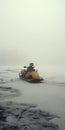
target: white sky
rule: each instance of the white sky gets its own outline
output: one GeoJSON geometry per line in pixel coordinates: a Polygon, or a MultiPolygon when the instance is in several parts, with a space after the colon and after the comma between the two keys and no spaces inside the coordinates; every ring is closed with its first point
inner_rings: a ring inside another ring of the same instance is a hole
{"type": "Polygon", "coordinates": [[[50,65],[65,65],[65,1],[63,0],[0,0],[0,65],[18,64],[20,65],[25,63],[26,64],[30,63],[28,62],[33,62],[37,64],[50,65]]]}

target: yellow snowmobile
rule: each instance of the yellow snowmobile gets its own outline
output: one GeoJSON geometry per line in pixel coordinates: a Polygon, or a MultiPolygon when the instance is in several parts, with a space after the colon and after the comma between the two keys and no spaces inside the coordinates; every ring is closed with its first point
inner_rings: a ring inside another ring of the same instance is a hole
{"type": "MultiPolygon", "coordinates": [[[[24,69],[19,73],[20,80],[21,79],[22,79],[29,82],[40,82],[44,79],[41,77],[40,78],[38,71],[34,69],[29,71],[24,69]]],[[[26,68],[25,66],[24,68],[26,68]]]]}

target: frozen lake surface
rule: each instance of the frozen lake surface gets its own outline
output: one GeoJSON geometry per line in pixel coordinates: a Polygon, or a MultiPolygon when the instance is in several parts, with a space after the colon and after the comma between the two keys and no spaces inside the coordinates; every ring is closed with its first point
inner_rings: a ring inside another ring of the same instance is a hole
{"type": "Polygon", "coordinates": [[[25,130],[23,129],[30,130],[52,130],[64,130],[65,128],[65,72],[64,67],[51,67],[53,66],[47,67],[42,67],[38,66],[37,69],[38,69],[41,76],[45,79],[43,83],[34,83],[36,84],[29,83],[19,79],[18,74],[22,67],[16,67],[6,66],[4,67],[0,67],[0,111],[1,115],[0,120],[0,130],[6,129],[10,130],[10,129],[12,130],[16,128],[16,129],[25,130]],[[21,115],[21,112],[24,111],[23,115],[21,115]],[[13,119],[15,121],[12,123],[13,119]],[[17,123],[18,121],[18,126],[16,125],[17,123]],[[4,111],[4,115],[2,114],[4,111]],[[6,115],[5,117],[3,116],[6,115]],[[10,128],[7,128],[8,127],[10,128]]]}

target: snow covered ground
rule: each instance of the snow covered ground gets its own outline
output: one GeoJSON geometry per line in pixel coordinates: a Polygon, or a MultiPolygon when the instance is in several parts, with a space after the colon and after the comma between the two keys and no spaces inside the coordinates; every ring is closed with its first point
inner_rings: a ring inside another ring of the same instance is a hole
{"type": "MultiPolygon", "coordinates": [[[[21,111],[21,106],[19,105],[18,104],[22,104],[22,107],[24,106],[24,110],[26,106],[26,111],[28,112],[26,114],[27,115],[26,118],[27,120],[29,120],[29,122],[27,122],[25,121],[26,123],[28,123],[28,127],[27,127],[27,130],[30,130],[31,129],[31,130],[35,130],[36,129],[38,130],[39,129],[40,130],[41,129],[41,130],[56,130],[57,129],[58,130],[58,125],[60,130],[64,130],[65,129],[65,73],[64,73],[64,67],[52,67],[51,65],[50,67],[44,67],[45,66],[41,67],[39,66],[37,68],[41,76],[45,79],[43,83],[35,83],[35,84],[34,83],[32,84],[32,83],[28,83],[28,82],[26,82],[19,79],[18,74],[22,67],[19,67],[17,66],[17,67],[14,66],[14,67],[12,67],[10,66],[10,67],[6,66],[5,67],[0,67],[0,105],[1,107],[0,108],[5,108],[5,112],[7,113],[8,117],[6,118],[8,122],[8,119],[10,119],[9,123],[12,123],[12,121],[11,120],[13,120],[14,119],[14,117],[12,117],[11,113],[12,111],[15,112],[13,111],[14,105],[13,104],[17,104],[15,105],[17,110],[18,109],[19,111],[17,111],[17,113],[21,111]],[[30,117],[28,116],[28,114],[31,114],[29,112],[32,111],[33,114],[33,116],[30,116],[33,117],[35,114],[34,113],[36,113],[36,116],[34,118],[36,117],[37,119],[36,120],[35,119],[33,120],[33,118],[31,118],[32,122],[34,122],[34,123],[32,123],[33,125],[32,124],[33,128],[31,129],[31,122],[30,122],[30,117]],[[32,108],[33,109],[33,106],[36,106],[36,107],[34,107],[34,111],[36,110],[36,112],[33,112],[33,110],[30,110],[32,108]],[[44,124],[44,121],[46,125],[43,125],[43,127],[41,127],[42,126],[41,121],[42,120],[43,123],[44,124]],[[10,112],[10,116],[8,115],[8,108],[10,112]],[[44,116],[43,112],[46,114],[46,117],[44,116]],[[40,115],[39,113],[40,110],[42,114],[40,115]],[[43,119],[42,119],[41,115],[43,115],[43,119]],[[30,108],[30,105],[32,105],[32,107],[30,108]],[[39,122],[41,125],[38,125],[39,122]],[[34,124],[36,124],[36,126],[34,126],[34,124]],[[20,106],[19,108],[16,107],[20,106]],[[7,109],[7,112],[6,112],[6,109],[7,109]],[[9,103],[10,105],[7,104],[9,103]],[[28,111],[27,110],[28,109],[28,111]]],[[[2,124],[4,123],[2,121],[0,116],[1,124],[0,125],[1,126],[0,130],[2,130],[2,124]]],[[[11,130],[12,130],[12,128],[14,129],[15,127],[13,128],[13,126],[10,126],[8,129],[10,129],[11,128],[11,130]]],[[[16,118],[14,124],[17,124],[15,123],[18,118],[16,118]]],[[[4,124],[4,129],[6,127],[7,128],[7,126],[4,124]]],[[[22,130],[26,129],[22,127],[22,130]]],[[[2,109],[0,109],[1,112],[2,113],[2,109]]],[[[20,119],[19,122],[22,122],[20,119]]],[[[22,119],[25,120],[25,118],[22,119]]],[[[19,126],[20,126],[20,123],[19,123],[19,126]]],[[[3,117],[3,115],[1,115],[3,117]]],[[[18,127],[19,130],[19,127],[18,127]]],[[[21,128],[20,129],[21,130],[21,128]]]]}

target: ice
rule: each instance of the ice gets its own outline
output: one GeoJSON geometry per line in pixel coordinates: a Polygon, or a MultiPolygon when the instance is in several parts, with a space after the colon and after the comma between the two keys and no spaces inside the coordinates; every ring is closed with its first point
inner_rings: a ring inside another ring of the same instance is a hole
{"type": "Polygon", "coordinates": [[[20,71],[22,68],[18,66],[16,67],[11,67],[6,66],[8,67],[1,67],[0,70],[0,113],[1,111],[0,118],[0,130],[5,129],[5,128],[9,130],[12,129],[10,130],[16,129],[21,130],[22,127],[22,130],[26,129],[29,130],[43,130],[53,130],[57,129],[64,130],[65,128],[65,78],[64,67],[42,67],[38,66],[37,68],[39,71],[40,75],[44,78],[44,82],[42,83],[34,84],[26,82],[20,79],[18,75],[20,71]],[[22,117],[21,118],[21,113],[24,109],[24,113],[22,117]],[[5,119],[5,117],[3,116],[6,115],[6,121],[1,121],[5,119]],[[1,115],[3,110],[4,114],[4,115],[1,115]],[[18,114],[18,116],[16,119],[16,115],[18,114]],[[18,122],[18,126],[16,125],[17,123],[15,122],[18,122]],[[34,109],[33,107],[34,105],[34,109]],[[6,111],[7,109],[7,113],[6,111]],[[16,109],[13,109],[14,108],[16,109]]]}
{"type": "Polygon", "coordinates": [[[51,120],[51,119],[57,117],[55,116],[54,116],[48,113],[49,112],[44,112],[38,109],[34,109],[33,106],[29,105],[23,105],[12,102],[7,102],[9,103],[5,102],[7,103],[2,102],[1,104],[0,102],[0,130],[6,129],[13,130],[13,129],[22,130],[22,129],[25,130],[41,130],[39,129],[44,130],[57,130],[59,129],[58,125],[54,124],[51,122],[48,121],[51,120]],[[49,118],[50,117],[52,118],[49,118]]]}

